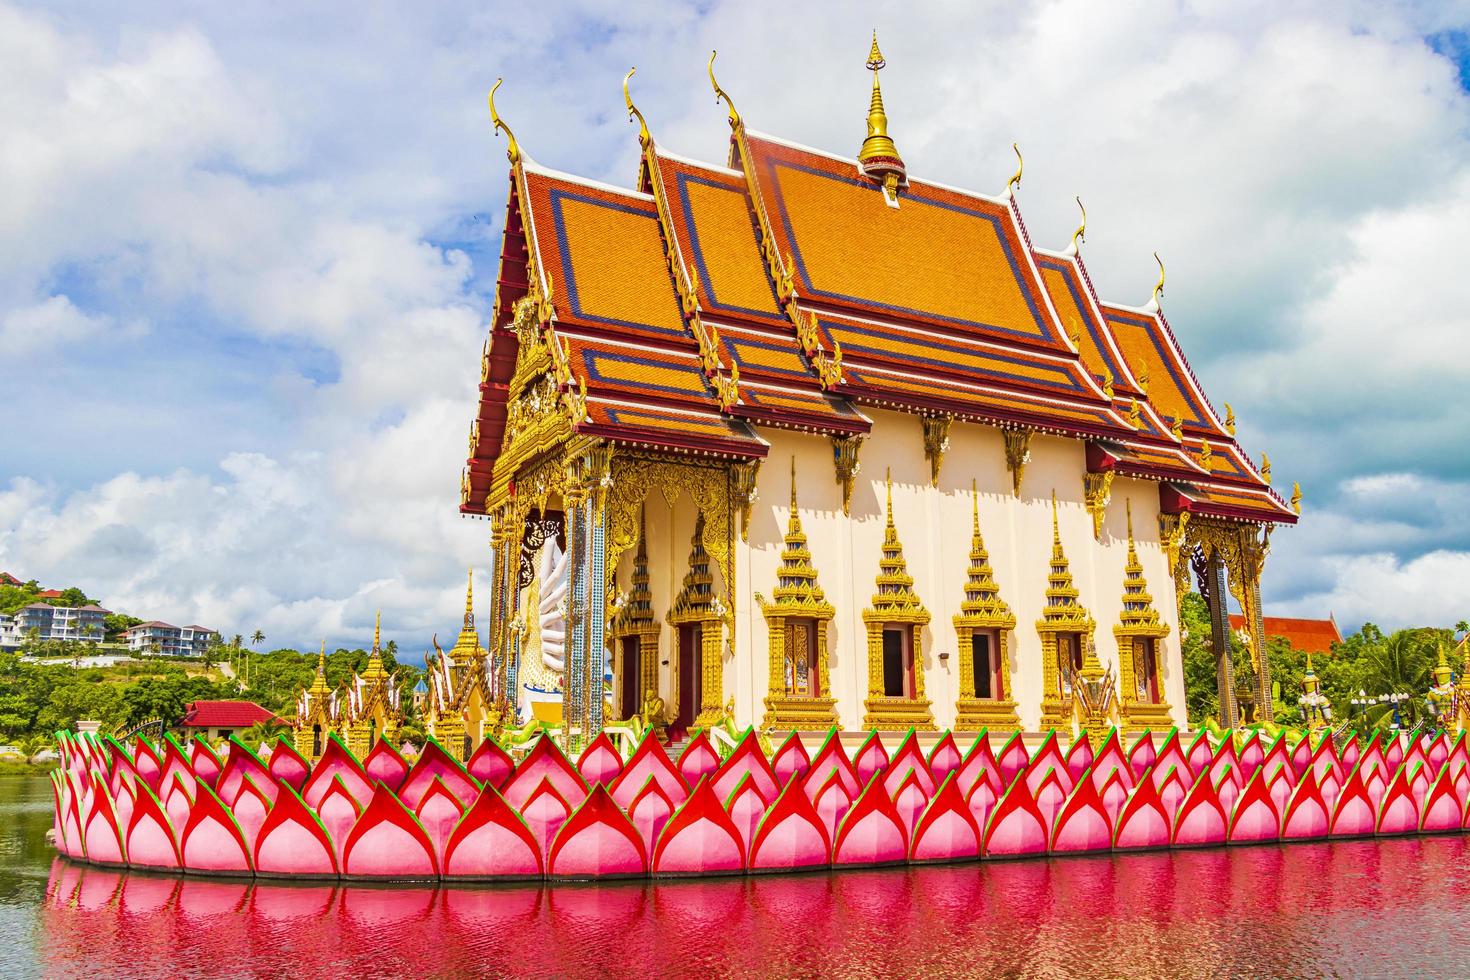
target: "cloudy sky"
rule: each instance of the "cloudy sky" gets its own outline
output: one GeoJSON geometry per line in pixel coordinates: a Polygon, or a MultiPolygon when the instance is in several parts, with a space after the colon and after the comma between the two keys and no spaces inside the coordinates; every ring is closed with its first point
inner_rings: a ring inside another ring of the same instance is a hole
{"type": "Polygon", "coordinates": [[[709,49],[720,48],[720,78],[753,128],[852,153],[864,134],[868,32],[880,29],[891,130],[915,175],[998,191],[1013,168],[1012,140],[1027,153],[1021,203],[1034,241],[1060,247],[1075,224],[1074,194],[1089,206],[1088,263],[1103,298],[1134,304],[1148,299],[1157,249],[1170,268],[1165,309],[1212,397],[1233,403],[1248,450],[1270,452],[1278,485],[1300,479],[1307,496],[1303,525],[1277,534],[1265,584],[1269,613],[1337,616],[1340,625],[1447,623],[1470,615],[1470,282],[1463,251],[1470,223],[1470,9],[1462,5],[1164,1],[830,5],[779,2],[324,5],[19,4],[0,3],[0,568],[101,596],[111,608],[302,644],[363,641],[380,606],[388,633],[414,652],[456,623],[466,565],[485,563],[487,525],[456,516],[457,489],[492,290],[506,190],[505,146],[489,126],[483,95],[504,74],[499,106],[530,153],[547,165],[628,186],[635,176],[636,136],[621,110],[620,77],[636,63],[638,101],[662,145],[722,163],[728,129],[703,76],[709,49]]]}

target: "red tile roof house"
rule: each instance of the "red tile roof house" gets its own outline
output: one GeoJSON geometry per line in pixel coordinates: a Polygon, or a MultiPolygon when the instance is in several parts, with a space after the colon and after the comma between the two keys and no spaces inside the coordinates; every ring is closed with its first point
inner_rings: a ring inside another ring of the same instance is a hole
{"type": "Polygon", "coordinates": [[[254,702],[233,700],[211,701],[202,700],[191,703],[178,726],[187,734],[198,735],[213,743],[239,733],[263,721],[274,721],[284,725],[285,721],[254,702]]]}
{"type": "Polygon", "coordinates": [[[22,581],[9,572],[0,571],[0,585],[17,586],[24,584],[22,581]]]}
{"type": "MultiPolygon", "coordinates": [[[[1311,619],[1263,616],[1263,626],[1267,637],[1282,637],[1295,649],[1316,654],[1330,654],[1333,645],[1343,640],[1334,618],[1322,619],[1311,619]]],[[[1237,632],[1245,628],[1244,616],[1232,615],[1230,619],[1231,630],[1237,632]]]]}

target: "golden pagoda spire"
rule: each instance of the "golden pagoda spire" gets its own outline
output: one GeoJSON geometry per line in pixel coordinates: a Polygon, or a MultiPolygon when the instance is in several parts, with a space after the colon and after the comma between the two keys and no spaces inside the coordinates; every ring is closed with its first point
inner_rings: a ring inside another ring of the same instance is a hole
{"type": "Polygon", "coordinates": [[[368,664],[361,676],[365,679],[375,679],[387,676],[387,672],[382,661],[380,640],[381,610],[379,609],[376,615],[374,637],[368,664]]]}
{"type": "Polygon", "coordinates": [[[449,652],[448,664],[458,669],[470,669],[478,659],[482,659],[486,652],[480,645],[473,614],[473,571],[471,567],[468,578],[462,627],[454,645],[449,652]]]}
{"type": "Polygon", "coordinates": [[[321,645],[317,667],[314,679],[309,689],[309,694],[313,696],[325,696],[331,692],[326,680],[325,640],[323,639],[321,645]]]}
{"type": "Polygon", "coordinates": [[[709,556],[703,544],[705,519],[702,512],[696,517],[688,562],[689,567],[683,581],[681,590],[668,613],[672,622],[677,617],[689,617],[693,614],[713,615],[711,609],[714,597],[713,590],[713,577],[710,571],[709,556]]]}
{"type": "Polygon", "coordinates": [[[621,632],[630,631],[636,627],[647,627],[654,623],[651,592],[646,530],[646,508],[640,506],[639,523],[639,537],[635,553],[632,576],[632,587],[622,608],[615,617],[612,626],[615,631],[621,632]]]}
{"type": "Polygon", "coordinates": [[[888,120],[883,102],[878,72],[887,64],[879,49],[875,29],[866,66],[873,72],[873,83],[867,122],[867,133],[859,152],[859,167],[863,174],[882,182],[886,193],[892,198],[905,177],[905,166],[893,141],[888,134],[888,120]]]}
{"type": "Polygon", "coordinates": [[[1127,553],[1120,620],[1121,627],[1130,635],[1152,635],[1161,628],[1167,633],[1167,625],[1162,623],[1158,611],[1154,608],[1152,596],[1149,592],[1141,563],[1138,556],[1131,517],[1131,501],[1125,501],[1125,510],[1127,517],[1127,553]]]}
{"type": "Polygon", "coordinates": [[[961,605],[961,616],[956,617],[957,625],[961,620],[975,627],[1007,629],[1014,628],[1016,619],[999,595],[999,591],[983,540],[979,519],[977,486],[972,478],[972,539],[964,598],[961,605]]]}
{"type": "Polygon", "coordinates": [[[1082,666],[1079,674],[1084,681],[1095,682],[1101,679],[1106,673],[1097,656],[1095,641],[1089,637],[1084,647],[1082,666]]]}
{"type": "Polygon", "coordinates": [[[1054,489],[1052,495],[1053,525],[1053,546],[1046,595],[1047,603],[1043,610],[1043,622],[1049,623],[1071,621],[1090,630],[1091,623],[1090,616],[1081,606],[1079,600],[1079,591],[1075,586],[1067,557],[1060,539],[1056,497],[1054,489]]]}
{"type": "Polygon", "coordinates": [[[880,569],[876,581],[877,590],[873,596],[872,609],[883,614],[907,613],[911,615],[917,613],[922,614],[924,623],[928,621],[928,614],[913,589],[913,577],[907,572],[906,562],[894,519],[891,488],[891,469],[885,475],[886,491],[886,526],[880,561],[880,569]]]}
{"type": "Polygon", "coordinates": [[[834,611],[817,582],[817,574],[800,519],[798,507],[795,459],[793,454],[791,461],[791,481],[790,510],[787,529],[777,571],[777,580],[772,607],[783,609],[782,615],[797,616],[830,617],[834,611]]]}

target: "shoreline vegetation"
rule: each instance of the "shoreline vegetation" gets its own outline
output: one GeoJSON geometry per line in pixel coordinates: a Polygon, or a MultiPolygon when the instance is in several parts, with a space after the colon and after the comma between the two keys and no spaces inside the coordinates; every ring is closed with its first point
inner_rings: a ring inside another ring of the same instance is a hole
{"type": "MultiPolygon", "coordinates": [[[[43,650],[0,651],[0,746],[11,746],[26,759],[54,746],[55,732],[75,730],[78,720],[99,721],[102,734],[116,734],[153,719],[175,731],[189,704],[197,700],[250,700],[286,719],[294,714],[297,693],[311,684],[317,665],[317,652],[283,648],[259,652],[244,645],[264,640],[259,630],[248,639],[240,635],[200,659],[145,655],[106,666],[76,666],[76,655],[35,658],[43,650]]],[[[1395,720],[1404,728],[1412,728],[1428,716],[1424,695],[1433,683],[1432,671],[1443,654],[1458,680],[1469,658],[1459,644],[1468,631],[1463,620],[1451,628],[1407,628],[1386,634],[1369,622],[1325,654],[1314,654],[1313,665],[1323,693],[1335,707],[1334,721],[1351,721],[1361,730],[1388,729],[1395,720]],[[1352,704],[1360,691],[1372,695],[1403,694],[1397,705],[1377,704],[1356,712],[1352,704]]],[[[1181,642],[1186,698],[1188,728],[1207,728],[1218,718],[1216,668],[1206,605],[1197,593],[1187,593],[1181,606],[1181,633],[1167,642],[1181,642]]],[[[1301,722],[1297,701],[1308,656],[1280,638],[1271,638],[1268,648],[1274,691],[1271,724],[1292,727],[1301,722]]],[[[385,667],[398,675],[407,714],[403,738],[416,743],[423,741],[424,725],[410,694],[425,670],[399,661],[392,641],[381,650],[385,667]]],[[[369,650],[340,648],[326,655],[326,683],[336,689],[367,666],[369,650]]],[[[1250,653],[1238,637],[1232,637],[1232,656],[1238,677],[1249,669],[1250,653]]],[[[0,757],[0,774],[33,772],[42,767],[0,757]]]]}

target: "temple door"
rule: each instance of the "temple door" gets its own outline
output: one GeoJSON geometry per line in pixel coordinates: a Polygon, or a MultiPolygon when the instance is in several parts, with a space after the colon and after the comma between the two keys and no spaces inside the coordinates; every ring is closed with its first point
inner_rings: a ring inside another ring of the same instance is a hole
{"type": "Polygon", "coordinates": [[[993,642],[993,637],[989,632],[977,631],[971,634],[971,654],[976,697],[982,699],[997,699],[1005,696],[1000,689],[997,650],[993,642]]]}
{"type": "Polygon", "coordinates": [[[910,628],[901,626],[885,628],[883,632],[883,662],[884,696],[896,698],[913,698],[915,694],[912,647],[910,628]]]}
{"type": "Polygon", "coordinates": [[[639,690],[641,674],[640,641],[638,636],[625,636],[621,641],[620,709],[624,718],[631,718],[638,714],[641,709],[643,692],[639,690]]]}
{"type": "Polygon", "coordinates": [[[1144,677],[1146,698],[1149,703],[1157,704],[1161,701],[1158,683],[1156,641],[1152,638],[1144,638],[1137,641],[1141,646],[1142,654],[1140,658],[1144,677]]]}
{"type": "Polygon", "coordinates": [[[679,706],[677,723],[687,728],[692,725],[698,713],[702,690],[701,626],[694,624],[685,624],[679,628],[679,706]]]}

